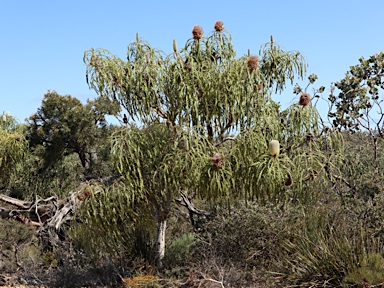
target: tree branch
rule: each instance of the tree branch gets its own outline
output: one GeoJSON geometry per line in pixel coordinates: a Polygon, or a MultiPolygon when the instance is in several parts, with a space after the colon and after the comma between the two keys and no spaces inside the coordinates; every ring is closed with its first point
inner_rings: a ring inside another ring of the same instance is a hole
{"type": "Polygon", "coordinates": [[[221,129],[219,137],[222,137],[225,132],[232,126],[233,118],[232,114],[230,111],[228,121],[224,127],[222,128],[221,129]]]}

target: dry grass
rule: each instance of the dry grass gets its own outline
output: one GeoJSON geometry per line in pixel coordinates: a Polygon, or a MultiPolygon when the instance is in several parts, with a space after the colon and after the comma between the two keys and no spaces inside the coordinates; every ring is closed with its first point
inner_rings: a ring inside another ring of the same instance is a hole
{"type": "Polygon", "coordinates": [[[156,276],[148,274],[149,275],[144,275],[134,276],[130,278],[126,278],[123,280],[124,286],[125,287],[135,288],[138,287],[160,287],[159,284],[158,285],[160,279],[156,276]]]}
{"type": "Polygon", "coordinates": [[[20,286],[0,286],[0,288],[50,288],[47,286],[32,286],[26,285],[28,286],[22,285],[18,285],[20,286]]]}

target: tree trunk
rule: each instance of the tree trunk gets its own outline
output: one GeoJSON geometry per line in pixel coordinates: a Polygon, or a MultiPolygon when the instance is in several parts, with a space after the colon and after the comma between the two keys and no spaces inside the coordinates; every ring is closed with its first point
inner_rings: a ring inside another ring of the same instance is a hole
{"type": "Polygon", "coordinates": [[[74,151],[77,153],[81,162],[82,167],[86,169],[87,171],[89,168],[89,161],[87,161],[86,156],[85,149],[80,147],[76,147],[74,151]]]}
{"type": "Polygon", "coordinates": [[[165,253],[165,241],[166,221],[166,217],[161,217],[159,214],[157,217],[157,225],[156,246],[156,262],[157,268],[160,272],[163,268],[163,261],[165,253]]]}

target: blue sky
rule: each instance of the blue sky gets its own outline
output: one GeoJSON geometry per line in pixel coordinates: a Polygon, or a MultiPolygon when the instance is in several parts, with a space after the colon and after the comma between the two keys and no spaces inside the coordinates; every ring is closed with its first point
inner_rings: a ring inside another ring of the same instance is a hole
{"type": "MultiPolygon", "coordinates": [[[[351,65],[355,65],[361,56],[367,58],[371,55],[384,50],[383,24],[384,0],[367,0],[363,1],[351,0],[295,1],[291,0],[259,1],[224,1],[129,1],[69,0],[65,1],[39,0],[30,1],[14,0],[0,0],[0,113],[8,111],[21,122],[35,112],[40,107],[44,94],[49,90],[55,90],[62,95],[69,94],[85,102],[87,98],[93,99],[96,95],[87,85],[85,79],[85,66],[82,60],[84,51],[91,48],[105,48],[121,58],[125,58],[127,44],[135,40],[136,33],[156,47],[168,53],[172,53],[172,40],[176,39],[180,48],[191,36],[191,31],[194,25],[202,25],[206,35],[212,31],[215,20],[222,20],[230,33],[238,56],[245,54],[249,48],[252,54],[257,54],[261,45],[268,41],[272,34],[275,41],[287,50],[298,50],[304,55],[308,63],[308,74],[315,73],[319,78],[315,86],[323,85],[329,87],[332,82],[340,80],[351,65]]],[[[290,87],[276,99],[284,106],[297,100],[290,87]]]]}

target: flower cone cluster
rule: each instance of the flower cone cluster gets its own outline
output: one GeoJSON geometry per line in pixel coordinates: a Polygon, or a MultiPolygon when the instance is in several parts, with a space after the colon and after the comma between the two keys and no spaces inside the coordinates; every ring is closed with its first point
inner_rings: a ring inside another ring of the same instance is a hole
{"type": "Polygon", "coordinates": [[[259,58],[256,56],[250,56],[247,62],[248,67],[251,72],[257,70],[259,66],[259,58]]]}
{"type": "Polygon", "coordinates": [[[214,25],[214,27],[215,31],[220,32],[224,30],[224,24],[223,22],[219,20],[220,21],[216,21],[214,25]]]}
{"type": "Polygon", "coordinates": [[[196,40],[200,40],[203,36],[203,30],[201,26],[197,25],[193,27],[192,34],[194,39],[196,40]]]}
{"type": "Polygon", "coordinates": [[[306,92],[302,92],[300,97],[299,104],[300,105],[304,107],[308,106],[310,104],[311,100],[310,94],[306,92]]]}
{"type": "Polygon", "coordinates": [[[211,161],[213,166],[218,169],[222,168],[224,164],[223,160],[223,156],[220,153],[216,152],[215,152],[213,156],[212,158],[211,156],[211,161]]]}

